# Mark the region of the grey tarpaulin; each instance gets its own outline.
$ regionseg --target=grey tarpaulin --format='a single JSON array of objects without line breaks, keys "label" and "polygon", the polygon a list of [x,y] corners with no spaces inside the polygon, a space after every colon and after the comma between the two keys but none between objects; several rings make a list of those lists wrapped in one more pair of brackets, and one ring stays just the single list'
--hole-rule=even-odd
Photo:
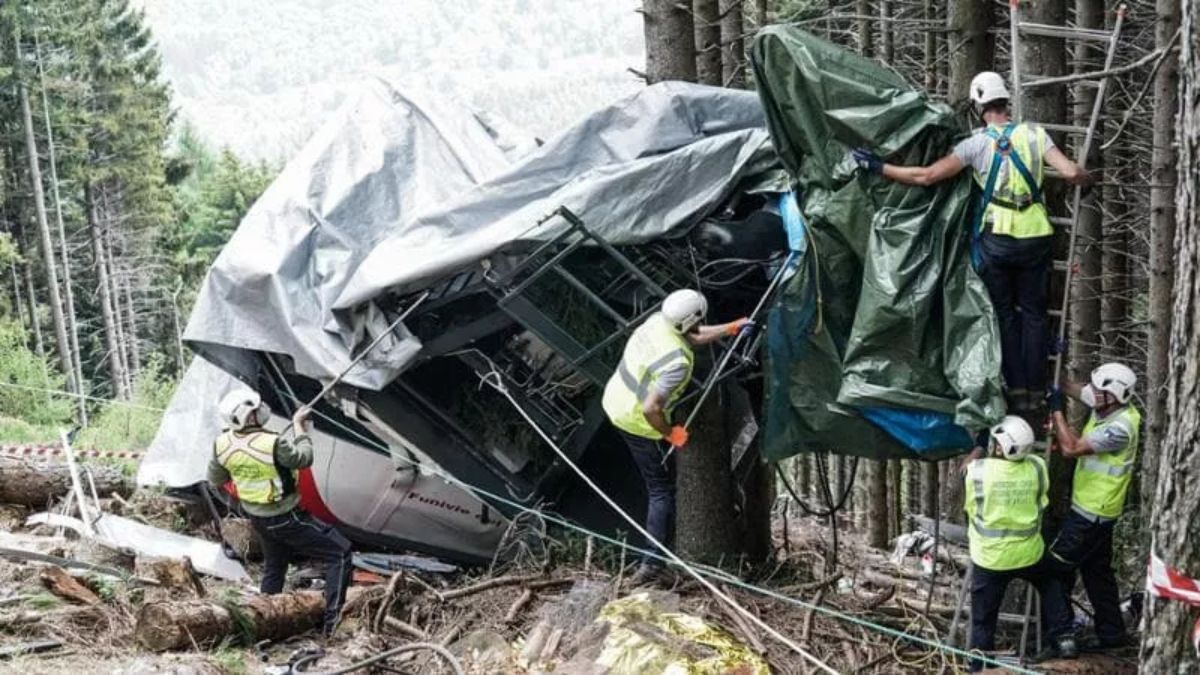
[{"label": "grey tarpaulin", "polygon": [[[321,379],[343,370],[352,352],[388,324],[373,300],[392,289],[454,272],[521,237],[542,237],[551,232],[528,232],[534,221],[560,205],[568,205],[594,230],[617,244],[651,239],[696,221],[735,189],[739,181],[778,167],[765,127],[761,106],[754,93],[682,83],[660,83],[596,112],[539,148],[528,135],[428,93],[402,92],[385,81],[373,81],[351,100],[307,143],[252,208],[207,274],[184,337],[199,356],[187,371],[138,475],[143,484],[187,485],[203,479],[207,441],[220,431],[214,404],[237,381],[221,369],[253,381],[253,351],[289,355],[300,374]],[[392,381],[419,347],[415,338],[385,341],[346,380],[353,385],[377,390]]]},{"label": "grey tarpaulin", "polygon": [[[660,83],[594,113],[513,165],[504,152],[515,144],[498,142],[479,118],[428,95],[412,96],[378,80],[339,112],[290,163],[250,211],[207,275],[184,337],[199,354],[222,365],[239,349],[291,355],[300,374],[321,379],[338,372],[349,363],[351,350],[387,324],[372,300],[389,290],[450,274],[519,239],[545,237],[554,231],[529,232],[539,217],[563,204],[573,209],[592,230],[614,243],[635,243],[659,236],[697,219],[732,192],[740,179],[776,165],[759,102],[754,93],[681,83]],[[356,386],[379,389],[391,381],[420,347],[412,337],[386,341],[345,380]]]}]

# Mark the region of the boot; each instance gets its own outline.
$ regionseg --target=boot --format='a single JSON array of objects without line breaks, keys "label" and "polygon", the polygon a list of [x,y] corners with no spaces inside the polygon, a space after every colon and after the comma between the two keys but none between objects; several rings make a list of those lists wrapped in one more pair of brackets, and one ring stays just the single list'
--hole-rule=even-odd
[{"label": "boot", "polygon": [[635,587],[641,586],[652,585],[658,582],[662,575],[663,569],[661,566],[647,563],[641,563],[634,574],[630,578],[631,585]]}]

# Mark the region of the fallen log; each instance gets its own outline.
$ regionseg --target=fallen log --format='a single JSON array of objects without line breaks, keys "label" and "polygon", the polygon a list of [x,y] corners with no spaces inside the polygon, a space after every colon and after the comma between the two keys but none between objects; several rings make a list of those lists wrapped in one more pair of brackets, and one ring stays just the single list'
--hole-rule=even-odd
[{"label": "fallen log", "polygon": [[324,606],[323,594],[312,591],[301,591],[267,596],[257,594],[226,605],[199,600],[189,600],[148,603],[138,613],[134,634],[138,642],[151,651],[211,647],[227,637],[242,637],[251,641],[283,639],[311,629],[319,623]]},{"label": "fallen log", "polygon": [[[0,503],[44,508],[51,501],[65,496],[71,492],[71,478],[66,464],[36,463],[0,457]],[[87,467],[93,478],[97,494],[102,497],[115,493],[129,496],[134,488],[118,467],[92,464]]]},{"label": "fallen log", "polygon": [[73,578],[64,570],[60,567],[48,567],[41,571],[40,577],[42,584],[56,596],[86,605],[95,605],[100,603],[101,599],[95,593]]}]

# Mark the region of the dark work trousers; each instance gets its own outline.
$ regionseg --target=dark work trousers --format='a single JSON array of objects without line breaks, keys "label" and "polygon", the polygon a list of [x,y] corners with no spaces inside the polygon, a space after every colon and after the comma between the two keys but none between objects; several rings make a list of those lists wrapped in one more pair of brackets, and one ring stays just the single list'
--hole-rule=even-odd
[{"label": "dark work trousers", "polygon": [[1096,523],[1071,510],[1064,520],[1046,555],[1046,561],[1054,572],[1059,575],[1064,601],[1068,602],[1075,584],[1076,572],[1082,577],[1084,587],[1093,609],[1096,634],[1101,643],[1120,642],[1125,636],[1125,627],[1120,607],[1119,589],[1112,565],[1114,521]]},{"label": "dark work trousers", "polygon": [[282,592],[288,564],[303,557],[325,565],[325,606],[322,629],[325,634],[331,633],[336,626],[352,573],[351,543],[332,526],[316,520],[310,515],[297,509],[288,513],[268,518],[250,517],[253,526],[261,538],[264,556],[264,572],[260,590],[265,594],[276,594]]},{"label": "dark work trousers", "polygon": [[[1047,568],[1045,556],[1042,561],[1032,566],[1004,571],[989,570],[976,565],[972,567],[970,648],[988,651],[995,650],[995,635],[999,610],[1010,581],[1014,579],[1023,579],[1033,584],[1041,597],[1043,624],[1043,639],[1052,644],[1070,630],[1070,616],[1061,587],[1059,577]],[[972,660],[971,671],[976,671],[983,667],[982,662]]]},{"label": "dark work trousers", "polygon": [[[664,450],[658,441],[636,436],[620,431],[642,476],[646,489],[648,502],[645,527],[649,534],[666,546],[670,546],[674,527],[676,502],[675,497],[675,463],[673,454],[663,465]],[[662,565],[662,561],[655,558],[645,557],[642,563],[652,565]],[[654,545],[646,542],[648,550],[657,550]]]},{"label": "dark work trousers", "polygon": [[979,274],[987,289],[996,313],[1001,340],[1002,356],[1002,372],[1010,392],[1025,391],[1040,395],[1045,391],[1049,341],[1047,330],[1048,283],[1051,260],[1051,237],[1018,240],[1005,236],[986,233],[981,242],[982,265]]}]

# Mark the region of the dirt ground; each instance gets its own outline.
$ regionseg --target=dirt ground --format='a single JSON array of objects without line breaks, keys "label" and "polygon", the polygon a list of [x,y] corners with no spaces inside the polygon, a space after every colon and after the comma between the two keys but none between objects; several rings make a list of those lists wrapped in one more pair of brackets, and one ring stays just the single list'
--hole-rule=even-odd
[{"label": "dirt ground", "polygon": [[[337,635],[325,641],[309,633],[258,648],[235,638],[181,652],[157,654],[145,651],[132,636],[139,606],[151,600],[194,597],[192,588],[165,589],[85,575],[79,579],[102,599],[96,606],[79,605],[49,593],[40,579],[41,564],[0,559],[0,648],[50,639],[62,642],[61,648],[0,659],[0,673],[267,673],[304,647],[321,646],[326,653],[311,670],[332,670],[418,639],[444,645],[473,673],[592,672],[585,659],[604,636],[594,631],[598,606],[636,591],[628,581],[634,566],[616,551],[597,545],[588,559],[583,541],[546,538],[517,546],[511,561],[489,570],[472,570],[454,575],[405,574],[393,585],[385,578],[361,585]],[[832,556],[829,533],[822,520],[793,517],[776,522],[777,559],[768,564],[738,569],[741,575],[773,591],[905,633],[944,636],[955,604],[958,582],[951,556],[947,559],[934,586],[929,619],[922,616],[930,585],[913,556],[897,568],[881,553],[867,549],[857,537],[841,533],[837,573],[826,578],[822,571]],[[751,612],[800,643],[805,650],[841,673],[960,673],[962,664],[952,656],[877,630],[727,585],[723,587]],[[735,641],[762,655],[774,673],[813,672],[804,659],[734,616],[691,578],[676,576],[659,584],[665,602],[726,631]],[[184,506],[155,494],[138,494],[113,508],[157,526],[215,539],[211,529]],[[1095,657],[1045,668],[1046,672],[1075,674],[1137,672],[1134,658]],[[426,653],[389,663],[400,672],[450,672],[432,655]],[[46,530],[25,530],[21,511],[0,507],[0,528],[17,535],[47,535]],[[525,658],[532,642],[544,638],[547,627],[560,629],[547,659]],[[230,583],[204,578],[208,598],[227,597],[248,591]],[[76,541],[54,552],[67,558],[85,555]],[[497,587],[471,591],[488,579],[517,580]],[[578,597],[589,597],[587,610],[574,607]],[[260,571],[252,564],[251,577],[257,579]]]}]

